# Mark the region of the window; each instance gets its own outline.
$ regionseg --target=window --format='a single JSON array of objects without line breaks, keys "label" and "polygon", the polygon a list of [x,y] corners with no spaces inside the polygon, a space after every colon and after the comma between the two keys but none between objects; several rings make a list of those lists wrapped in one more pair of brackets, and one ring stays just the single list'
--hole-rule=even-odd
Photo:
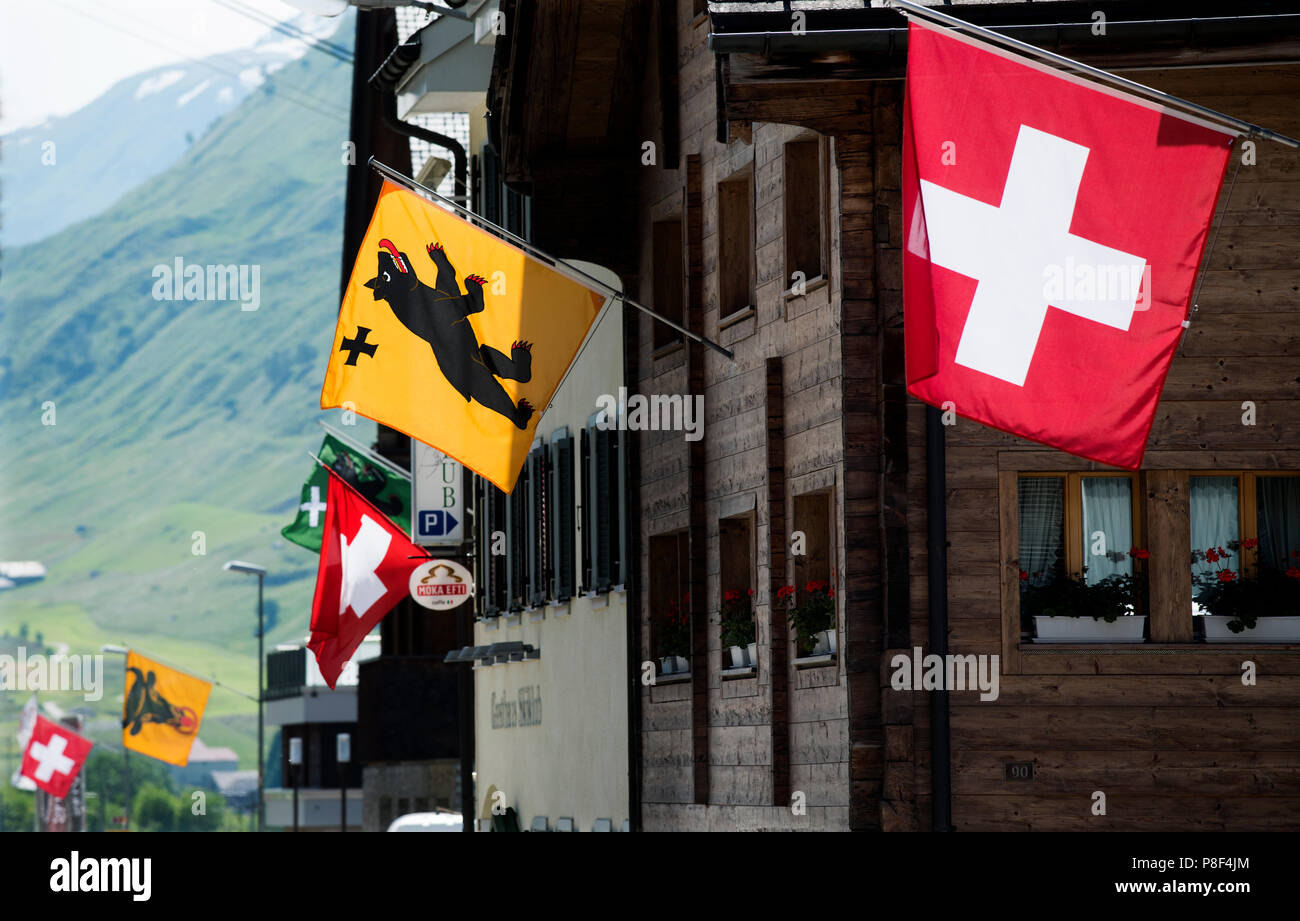
[{"label": "window", "polygon": [[1140,544],[1140,516],[1135,474],[1091,474],[1021,475],[1018,485],[1021,586],[1045,585],[1058,575],[1081,575],[1089,585],[1114,575],[1133,575],[1133,558],[1128,551]]},{"label": "window", "polygon": [[551,499],[550,555],[552,568],[551,581],[551,597],[557,601],[566,601],[574,595],[574,562],[576,539],[574,504],[574,472],[573,439],[565,427],[552,434],[550,447],[551,459],[550,495]]},{"label": "window", "polygon": [[[1143,496],[1137,474],[1083,473],[1022,474],[1017,477],[1019,565],[1022,629],[1027,628],[1030,612],[1023,600],[1031,589],[1048,585],[1059,575],[1080,576],[1091,585],[1110,576],[1135,574],[1148,565],[1163,587],[1159,597],[1187,599],[1176,587],[1180,579],[1191,587],[1191,613],[1197,617],[1209,613],[1196,598],[1216,579],[1253,578],[1265,567],[1284,573],[1300,563],[1300,474],[1267,471],[1197,470],[1159,472],[1162,478],[1186,483],[1186,521],[1165,521],[1165,527],[1187,527],[1190,553],[1151,538],[1160,547],[1149,547],[1144,539]],[[1165,606],[1147,611],[1159,620],[1157,642],[1187,642],[1194,633],[1179,634],[1169,619],[1186,616]],[[1150,550],[1150,563],[1144,565],[1127,552],[1134,547]],[[1228,569],[1232,576],[1219,576]]]},{"label": "window", "polygon": [[1256,536],[1259,541],[1257,559],[1259,566],[1268,566],[1284,571],[1293,566],[1300,566],[1296,556],[1300,553],[1300,476],[1267,476],[1259,475],[1255,477],[1256,489]]},{"label": "window", "polygon": [[624,456],[626,447],[623,433],[602,413],[593,414],[581,436],[580,452],[583,472],[583,591],[603,593],[627,583],[626,512]]},{"label": "window", "polygon": [[825,179],[823,142],[816,137],[786,143],[784,150],[784,229],[786,286],[793,284],[793,273],[800,272],[805,283],[825,276],[827,263],[827,191]]},{"label": "window", "polygon": [[832,497],[830,492],[819,492],[794,497],[794,531],[802,534],[804,538],[804,554],[794,556],[795,568],[795,586],[799,593],[810,582],[832,582],[833,572],[833,532],[831,527]]},{"label": "window", "polygon": [[[652,253],[653,264],[652,271],[652,304],[657,312],[679,324],[683,324],[684,287],[685,283],[682,222],[679,216],[670,220],[657,222],[653,226]],[[656,321],[654,325],[653,347],[657,351],[681,342],[681,333],[663,323]]]},{"label": "window", "polygon": [[[673,655],[689,660],[691,656],[691,632],[689,586],[689,532],[681,531],[670,534],[650,536],[648,550],[648,587],[650,619],[650,648],[657,661]],[[660,664],[660,674],[673,674],[663,670],[662,660]]]},{"label": "window", "polygon": [[753,194],[752,175],[747,173],[718,184],[718,254],[719,316],[723,321],[750,308],[754,304],[753,227]]},{"label": "window", "polygon": [[[721,643],[724,668],[752,666],[757,664],[748,658],[747,646],[756,642],[754,615],[752,518],[747,514],[719,520],[719,570]],[[743,660],[738,662],[734,659],[733,647],[741,649],[744,654]]]},{"label": "window", "polygon": [[[1217,562],[1202,558],[1192,559],[1193,580],[1211,576],[1223,568],[1250,574],[1260,566],[1284,571],[1300,564],[1300,483],[1300,475],[1245,471],[1199,472],[1189,478],[1189,520],[1192,552],[1223,548],[1229,550],[1230,556]],[[1258,541],[1253,551],[1242,552],[1242,542]],[[1193,613],[1198,616],[1207,613],[1194,600]]]}]

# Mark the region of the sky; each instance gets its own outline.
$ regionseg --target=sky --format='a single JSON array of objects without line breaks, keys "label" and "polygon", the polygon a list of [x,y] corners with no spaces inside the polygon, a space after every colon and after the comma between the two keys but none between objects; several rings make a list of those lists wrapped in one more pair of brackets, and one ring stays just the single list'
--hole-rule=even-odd
[{"label": "sky", "polygon": [[91,102],[120,79],[158,66],[251,46],[270,29],[229,7],[238,6],[281,21],[301,15],[303,11],[280,0],[121,0],[0,0],[0,134],[43,122],[46,118],[68,114]]}]

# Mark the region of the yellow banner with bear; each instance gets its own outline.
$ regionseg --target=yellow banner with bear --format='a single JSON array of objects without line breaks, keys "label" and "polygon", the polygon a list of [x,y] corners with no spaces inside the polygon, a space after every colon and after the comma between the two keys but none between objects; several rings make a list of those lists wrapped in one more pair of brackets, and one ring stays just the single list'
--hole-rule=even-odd
[{"label": "yellow banner with bear", "polygon": [[603,295],[449,211],[386,181],[345,291],[320,401],[321,408],[348,409],[402,432],[458,460],[506,492],[511,491],[531,445],[539,419],[567,371],[604,302]]}]

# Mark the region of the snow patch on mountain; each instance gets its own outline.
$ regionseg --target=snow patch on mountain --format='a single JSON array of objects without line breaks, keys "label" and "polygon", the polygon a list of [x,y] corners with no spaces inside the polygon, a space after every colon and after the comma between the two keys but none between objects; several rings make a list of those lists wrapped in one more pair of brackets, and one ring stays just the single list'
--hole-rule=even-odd
[{"label": "snow patch on mountain", "polygon": [[138,100],[160,92],[182,80],[186,74],[184,70],[171,69],[148,77],[140,83],[135,93],[134,99]]}]

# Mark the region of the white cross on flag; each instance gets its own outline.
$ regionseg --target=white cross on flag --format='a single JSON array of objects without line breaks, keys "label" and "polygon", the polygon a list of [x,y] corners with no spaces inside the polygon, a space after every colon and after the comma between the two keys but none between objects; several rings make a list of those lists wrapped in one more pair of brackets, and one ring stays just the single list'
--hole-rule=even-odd
[{"label": "white cross on flag", "polygon": [[34,782],[39,789],[58,799],[65,799],[94,744],[71,729],[63,727],[38,714],[23,756],[21,774]]},{"label": "white cross on flag", "polygon": [[308,646],[315,654],[323,677],[331,688],[364,638],[408,592],[410,572],[429,556],[410,542],[406,535],[330,470],[320,558]]},{"label": "white cross on flag", "polygon": [[908,392],[935,407],[950,402],[958,415],[1080,456],[1130,469],[1139,467],[1165,378],[1179,340],[1230,148],[1231,133],[1197,119],[1052,69],[967,37],[911,21],[903,147],[904,293]]}]

